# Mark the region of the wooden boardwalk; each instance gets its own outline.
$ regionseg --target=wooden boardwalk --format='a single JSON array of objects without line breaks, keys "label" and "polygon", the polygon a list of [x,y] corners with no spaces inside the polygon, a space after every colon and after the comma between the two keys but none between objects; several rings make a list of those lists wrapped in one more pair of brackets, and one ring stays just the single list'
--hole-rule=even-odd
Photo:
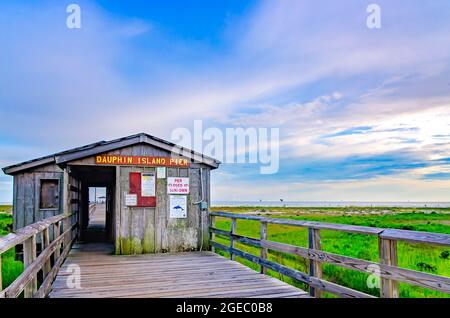
[{"label": "wooden boardwalk", "polygon": [[[131,256],[112,256],[112,246],[105,243],[96,243],[73,245],[78,236],[77,213],[58,215],[39,221],[0,238],[0,256],[18,245],[23,245],[24,271],[5,289],[0,289],[0,298],[16,298],[22,295],[26,298],[63,297],[174,297],[184,298],[195,297],[308,297],[305,292],[275,279],[258,273],[243,265],[210,252],[201,252]],[[262,266],[261,270],[270,270],[308,285],[310,294],[318,298],[324,292],[347,298],[371,298],[375,296],[324,279],[322,275],[322,264],[326,263],[352,270],[369,273],[370,266],[376,265],[381,268],[380,296],[384,298],[399,298],[399,282],[450,294],[450,278],[419,271],[398,267],[397,242],[402,242],[450,247],[450,235],[446,234],[359,226],[263,217],[220,212],[212,212],[210,216],[211,245],[232,255]],[[321,229],[377,236],[380,259],[378,263],[323,251],[320,244],[320,233]],[[267,224],[280,224],[308,229],[308,248],[274,241],[267,240]],[[305,273],[267,258],[268,249],[301,257],[310,261],[309,272]],[[235,234],[236,219],[260,222],[260,239]],[[231,218],[231,231],[215,228],[215,217]],[[235,242],[260,248],[260,256],[251,254],[236,247]],[[225,245],[214,240],[216,235],[229,238],[229,245]],[[38,254],[37,236],[41,238],[40,249]],[[80,280],[80,288],[72,288],[77,286],[77,276]]]},{"label": "wooden boardwalk", "polygon": [[89,214],[89,222],[88,229],[91,228],[100,228],[104,229],[106,225],[105,226],[106,218],[106,205],[103,203],[94,204]]},{"label": "wooden boardwalk", "polygon": [[[49,297],[60,298],[67,298],[82,297],[86,298],[123,297],[162,297],[179,298],[224,297],[228,298],[243,297],[247,298],[296,297],[308,297],[306,292],[268,276],[259,273],[239,263],[230,260],[211,252],[198,252],[167,254],[159,254],[132,256],[117,256],[111,254],[112,248],[105,244],[83,244],[74,246],[53,284]],[[81,289],[69,288],[67,282],[73,283],[74,263],[80,267],[80,281]]]}]

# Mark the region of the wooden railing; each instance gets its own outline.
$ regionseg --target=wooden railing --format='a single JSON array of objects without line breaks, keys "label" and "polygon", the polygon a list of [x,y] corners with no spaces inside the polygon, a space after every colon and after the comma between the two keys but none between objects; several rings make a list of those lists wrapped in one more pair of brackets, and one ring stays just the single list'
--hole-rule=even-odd
[{"label": "wooden railing", "polygon": [[96,203],[89,203],[89,217],[91,218],[93,214],[95,211],[96,207]]},{"label": "wooden railing", "polygon": [[[0,298],[14,298],[18,297],[23,293],[24,298],[42,298],[47,296],[50,290],[52,283],[71,247],[76,238],[77,216],[75,213],[69,215],[65,214],[58,215],[35,223],[22,228],[5,236],[0,238]],[[2,291],[1,262],[1,257],[3,253],[22,244],[23,246],[23,254],[24,270],[16,280]],[[42,270],[42,275],[40,281],[38,281],[38,273]],[[40,253],[38,255],[37,246],[40,246]],[[36,244],[38,240],[41,244]]]},{"label": "wooden railing", "polygon": [[[310,289],[310,295],[314,297],[320,297],[322,292],[332,293],[340,297],[353,298],[373,298],[374,296],[324,280],[322,276],[322,263],[327,263],[339,266],[344,268],[372,274],[374,266],[379,269],[380,283],[380,296],[384,298],[394,298],[399,297],[399,282],[406,283],[450,294],[450,278],[398,267],[397,242],[401,241],[444,246],[450,246],[450,235],[434,233],[370,227],[284,219],[270,218],[221,212],[210,213],[210,239],[213,252],[217,248],[229,253],[232,260],[236,256],[243,258],[259,265],[261,273],[265,273],[269,269],[308,285]],[[330,230],[371,235],[378,237],[379,262],[374,262],[321,251],[320,230]],[[281,243],[268,240],[267,224],[275,224],[306,228],[308,229],[308,248]],[[268,259],[268,250],[295,255],[309,260],[309,273],[305,273],[277,263]],[[260,239],[252,238],[236,234],[236,219],[256,221],[260,222]],[[222,230],[215,227],[215,217],[231,219],[231,231]],[[260,248],[260,255],[256,256],[236,248],[236,242]],[[230,239],[230,245],[226,246],[215,241],[215,234]]]}]

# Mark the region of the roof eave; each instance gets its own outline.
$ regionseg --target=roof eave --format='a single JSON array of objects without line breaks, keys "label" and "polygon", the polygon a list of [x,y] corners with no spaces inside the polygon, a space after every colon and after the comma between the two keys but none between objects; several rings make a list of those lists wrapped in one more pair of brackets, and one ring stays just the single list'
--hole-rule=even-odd
[{"label": "roof eave", "polygon": [[7,166],[2,169],[4,173],[8,175],[12,175],[21,171],[27,170],[33,168],[51,163],[55,162],[55,158],[52,156],[53,157],[42,158],[44,159],[39,159],[15,165]]},{"label": "roof eave", "polygon": [[76,148],[61,152],[48,156],[32,160],[9,166],[3,168],[4,173],[10,175],[26,170],[51,163],[55,163],[62,166],[71,161],[84,158],[98,154],[129,146],[136,144],[142,143],[154,146],[191,159],[197,163],[202,163],[207,165],[214,169],[218,168],[221,162],[215,159],[189,149],[177,145],[170,142],[144,133],[141,133],[106,142],[104,141],[81,147],[82,149]]},{"label": "roof eave", "polygon": [[112,143],[95,147],[90,149],[82,150],[66,154],[56,155],[55,160],[56,164],[60,165],[74,160],[80,159],[98,154],[125,147],[139,143],[139,137],[134,137],[134,138],[122,140]]},{"label": "roof eave", "polygon": [[71,161],[80,159],[103,153],[113,150],[141,143],[146,144],[163,149],[194,160],[194,162],[203,163],[210,166],[214,169],[219,168],[220,162],[214,159],[195,152],[193,151],[165,141],[145,135],[140,135],[129,139],[122,140],[94,148],[56,156],[55,159],[56,164],[61,165],[65,164]]}]

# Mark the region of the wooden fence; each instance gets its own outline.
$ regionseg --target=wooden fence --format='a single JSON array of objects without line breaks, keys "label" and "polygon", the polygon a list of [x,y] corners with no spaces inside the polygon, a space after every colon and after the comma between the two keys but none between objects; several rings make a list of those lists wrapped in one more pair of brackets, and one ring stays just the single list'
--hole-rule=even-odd
[{"label": "wooden fence", "polygon": [[[18,297],[23,293],[24,298],[39,298],[46,297],[50,291],[51,285],[59,270],[73,243],[76,238],[77,218],[77,214],[74,213],[69,215],[65,214],[58,215],[32,224],[0,238],[0,298],[14,298]],[[22,244],[23,246],[23,252],[24,270],[18,278],[6,288],[2,290],[1,260],[3,253]],[[41,249],[38,255],[38,245]],[[42,275],[37,278],[40,271]]]},{"label": "wooden fence", "polygon": [[[384,298],[394,298],[399,297],[399,282],[410,284],[450,294],[450,278],[398,267],[397,245],[398,241],[445,246],[450,246],[450,235],[424,232],[369,227],[285,219],[270,218],[221,212],[210,213],[210,237],[212,249],[218,248],[229,253],[232,260],[237,256],[250,261],[259,265],[261,273],[265,273],[269,269],[306,284],[310,286],[310,296],[320,297],[322,292],[328,292],[341,297],[352,298],[358,297],[373,298],[374,296],[324,280],[322,276],[322,264],[326,263],[336,265],[344,268],[372,274],[374,266],[380,270],[380,296]],[[321,251],[320,230],[331,230],[370,235],[378,237],[379,262],[374,262]],[[268,240],[267,224],[275,224],[306,228],[308,229],[308,248],[281,243]],[[305,273],[274,262],[268,259],[268,250],[296,255],[309,260],[309,273]],[[260,222],[260,239],[252,238],[236,234],[236,219],[256,221]],[[231,218],[231,230],[227,231],[215,228],[215,217]],[[256,256],[236,248],[236,242],[260,248],[260,255]],[[230,245],[226,246],[215,241],[215,234],[230,239]]]}]

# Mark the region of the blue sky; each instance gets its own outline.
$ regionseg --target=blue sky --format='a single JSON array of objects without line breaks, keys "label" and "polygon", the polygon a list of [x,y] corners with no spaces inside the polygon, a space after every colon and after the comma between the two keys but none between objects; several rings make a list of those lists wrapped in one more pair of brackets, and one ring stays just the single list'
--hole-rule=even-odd
[{"label": "blue sky", "polygon": [[[244,1],[12,1],[4,0],[0,7],[0,167],[84,144],[144,132],[168,139],[176,127],[192,127],[194,119],[202,119],[205,127],[280,127],[281,154],[280,171],[274,175],[259,175],[259,165],[226,165],[213,173],[212,200],[351,200],[374,201],[450,201],[450,1],[439,0],[428,3],[419,0],[371,1],[292,0]],[[66,28],[66,5],[76,2],[81,8],[82,28],[74,31]],[[373,1],[381,6],[382,29],[368,29],[366,7]],[[12,197],[12,178],[0,173],[0,202],[10,202]]]}]

